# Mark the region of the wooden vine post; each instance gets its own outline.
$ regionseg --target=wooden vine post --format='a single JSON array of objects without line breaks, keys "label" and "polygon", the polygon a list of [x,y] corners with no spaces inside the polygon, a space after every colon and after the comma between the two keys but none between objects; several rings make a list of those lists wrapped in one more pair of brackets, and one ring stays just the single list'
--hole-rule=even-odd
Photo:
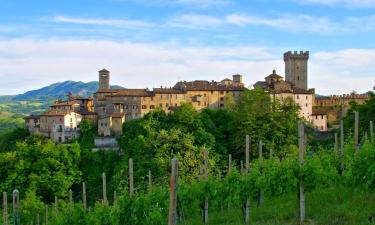
[{"label": "wooden vine post", "polygon": [[354,136],[354,141],[355,149],[358,150],[359,150],[359,114],[356,110],[354,113],[355,113],[355,121]]},{"label": "wooden vine post", "polygon": [[[257,206],[260,207],[262,206],[264,201],[263,191],[264,190],[260,189],[258,195],[258,201]],[[259,142],[259,161],[263,160],[263,143],[261,139]]]},{"label": "wooden vine post", "polygon": [[16,188],[13,192],[13,223],[15,225],[21,225],[20,216],[20,205],[19,192]]},{"label": "wooden vine post", "polygon": [[39,225],[40,225],[40,217],[39,213],[37,213],[36,218],[36,224]]},{"label": "wooden vine post", "polygon": [[370,121],[370,140],[372,144],[373,142],[374,138],[373,131],[374,133],[373,128],[373,121]]},{"label": "wooden vine post", "polygon": [[[245,172],[247,175],[250,171],[250,139],[249,135],[246,135],[246,141],[245,164]],[[246,200],[245,205],[245,210],[244,208],[245,213],[244,220],[245,220],[245,224],[249,224],[250,220],[250,198],[249,196]]]},{"label": "wooden vine post", "polygon": [[172,164],[171,174],[170,185],[170,197],[169,208],[168,225],[177,225],[177,193],[178,173],[178,160],[175,156],[172,160],[171,164]]},{"label": "wooden vine post", "polygon": [[334,150],[337,154],[338,152],[338,148],[339,150],[338,145],[338,135],[336,131],[334,134],[335,143],[334,146]]},{"label": "wooden vine post", "polygon": [[152,174],[150,169],[148,172],[148,186],[150,190],[152,187]]},{"label": "wooden vine post", "polygon": [[107,196],[107,192],[106,179],[106,175],[103,171],[102,177],[103,193],[103,204],[106,205],[108,204]]},{"label": "wooden vine post", "polygon": [[117,192],[115,189],[113,197],[113,205],[116,205],[117,203]]},{"label": "wooden vine post", "polygon": [[[207,184],[208,180],[208,150],[205,150],[204,153],[204,159],[203,163],[204,171],[204,180]],[[208,197],[205,198],[204,207],[204,224],[208,225],[206,224],[208,224],[209,217],[208,219],[208,206],[209,208],[208,201]]]},{"label": "wooden vine post", "polygon": [[240,163],[240,171],[242,175],[244,172],[243,160],[241,160]]},{"label": "wooden vine post", "polygon": [[74,202],[73,201],[73,192],[70,188],[69,193],[69,201],[72,206]]},{"label": "wooden vine post", "polygon": [[8,225],[8,207],[7,192],[3,192],[3,223],[4,225]]},{"label": "wooden vine post", "polygon": [[48,225],[49,216],[48,215],[48,206],[46,203],[45,208],[45,225]]},{"label": "wooden vine post", "polygon": [[58,198],[55,194],[55,204],[54,205],[55,209],[55,213],[58,214]]},{"label": "wooden vine post", "polygon": [[[304,164],[304,156],[306,148],[306,138],[304,128],[304,124],[301,122],[300,121],[298,125],[299,149],[299,163],[301,168]],[[299,195],[300,201],[300,220],[301,224],[304,224],[305,218],[305,197],[304,182],[304,178],[302,177],[300,177],[300,197]]]},{"label": "wooden vine post", "polygon": [[87,203],[86,192],[86,183],[84,182],[82,183],[83,195],[83,207],[86,211],[87,207]]},{"label": "wooden vine post", "polygon": [[133,174],[134,176],[133,171],[133,160],[131,157],[129,160],[129,195],[131,198],[134,194],[134,181]]},{"label": "wooden vine post", "polygon": [[342,173],[344,169],[344,127],[343,120],[341,120],[340,123],[340,137],[341,135],[340,140],[340,172]]},{"label": "wooden vine post", "polygon": [[228,159],[228,173],[230,173],[232,168],[232,156],[233,155],[229,154]]}]

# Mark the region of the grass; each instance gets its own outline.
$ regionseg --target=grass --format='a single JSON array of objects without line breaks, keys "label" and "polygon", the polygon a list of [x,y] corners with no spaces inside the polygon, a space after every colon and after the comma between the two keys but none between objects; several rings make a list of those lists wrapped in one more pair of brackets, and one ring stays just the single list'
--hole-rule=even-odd
[{"label": "grass", "polygon": [[[306,194],[306,215],[307,219],[304,225],[364,225],[375,224],[375,193],[371,192],[362,191],[344,187],[337,187],[314,191]],[[251,207],[250,220],[250,225],[295,225],[299,224],[299,204],[297,194],[278,197],[266,198],[263,207],[257,208],[253,200]],[[209,212],[209,225],[244,225],[242,211],[240,208],[233,208],[229,210],[213,210]],[[178,224],[182,225],[203,225],[201,217],[197,217],[192,219],[188,219]]]}]

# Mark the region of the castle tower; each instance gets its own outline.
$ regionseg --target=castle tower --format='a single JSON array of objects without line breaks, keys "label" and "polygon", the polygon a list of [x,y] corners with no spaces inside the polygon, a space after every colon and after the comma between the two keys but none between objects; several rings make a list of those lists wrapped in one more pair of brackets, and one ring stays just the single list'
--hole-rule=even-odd
[{"label": "castle tower", "polygon": [[103,69],[99,71],[99,90],[109,90],[110,88],[110,72],[108,70],[104,69]]},{"label": "castle tower", "polygon": [[296,51],[293,52],[289,51],[285,53],[284,52],[285,72],[285,77],[286,81],[292,82],[297,87],[306,90],[308,89],[308,65],[309,53],[307,50],[306,52],[300,51],[299,53]]}]

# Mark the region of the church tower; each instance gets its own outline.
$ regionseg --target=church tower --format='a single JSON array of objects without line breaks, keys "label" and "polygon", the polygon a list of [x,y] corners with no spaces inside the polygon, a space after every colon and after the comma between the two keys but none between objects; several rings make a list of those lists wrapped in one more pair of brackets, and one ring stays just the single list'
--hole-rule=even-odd
[{"label": "church tower", "polygon": [[108,70],[104,69],[103,69],[99,71],[99,90],[103,91],[111,89],[110,88],[110,72]]},{"label": "church tower", "polygon": [[299,53],[296,51],[293,52],[289,51],[285,53],[284,52],[285,72],[285,77],[286,81],[292,82],[297,87],[306,90],[308,89],[308,65],[309,53],[307,50],[306,52],[300,51]]}]

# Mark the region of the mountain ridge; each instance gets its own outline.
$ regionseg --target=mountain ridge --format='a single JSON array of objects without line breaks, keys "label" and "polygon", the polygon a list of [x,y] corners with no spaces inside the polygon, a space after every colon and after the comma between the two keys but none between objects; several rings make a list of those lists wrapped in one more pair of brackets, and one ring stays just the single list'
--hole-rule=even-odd
[{"label": "mountain ridge", "polygon": [[[92,96],[98,90],[99,84],[97,81],[93,81],[85,83],[81,81],[75,81],[69,80],[67,81],[54,83],[50,85],[37,89],[25,92],[25,93],[12,96],[12,97],[8,96],[8,100],[10,98],[15,101],[32,100],[40,100],[42,101],[47,100],[64,99],[68,93],[72,93],[74,95],[78,95],[84,97],[88,97]],[[123,87],[117,85],[113,85],[110,89],[122,89]]]}]

